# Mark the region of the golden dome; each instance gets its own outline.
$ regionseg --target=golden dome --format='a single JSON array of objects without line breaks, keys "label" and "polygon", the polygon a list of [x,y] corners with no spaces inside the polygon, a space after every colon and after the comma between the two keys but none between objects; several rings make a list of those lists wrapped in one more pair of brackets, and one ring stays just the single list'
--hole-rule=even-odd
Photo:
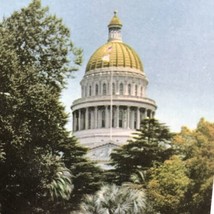
[{"label": "golden dome", "polygon": [[139,57],[135,51],[131,47],[124,43],[120,41],[112,41],[114,42],[109,42],[97,49],[91,57],[86,67],[86,72],[96,69],[108,67],[127,67],[137,69],[143,72],[143,66]]}]

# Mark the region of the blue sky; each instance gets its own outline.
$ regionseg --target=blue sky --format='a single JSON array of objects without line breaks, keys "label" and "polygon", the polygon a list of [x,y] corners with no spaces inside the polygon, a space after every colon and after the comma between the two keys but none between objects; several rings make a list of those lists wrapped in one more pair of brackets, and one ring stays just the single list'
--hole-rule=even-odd
[{"label": "blue sky", "polygon": [[[158,106],[156,116],[160,121],[165,123],[170,127],[172,131],[179,131],[181,126],[186,126],[190,128],[195,128],[200,118],[203,117],[210,122],[214,121],[214,42],[214,0],[131,0],[42,0],[43,6],[49,6],[50,12],[63,19],[64,23],[71,31],[71,37],[74,44],[84,50],[84,63],[80,70],[74,74],[75,78],[69,80],[68,85],[62,96],[62,100],[66,107],[67,111],[71,113],[70,106],[74,99],[80,98],[80,87],[79,83],[84,74],[85,67],[90,57],[96,49],[107,41],[108,31],[107,26],[113,15],[114,10],[118,10],[118,15],[123,24],[122,35],[123,33],[123,41],[133,47],[141,58],[144,66],[144,70],[149,81],[147,96],[155,100]],[[28,5],[32,1],[28,0],[0,0],[0,18],[7,17],[14,11]],[[71,127],[69,122],[68,128]]]}]

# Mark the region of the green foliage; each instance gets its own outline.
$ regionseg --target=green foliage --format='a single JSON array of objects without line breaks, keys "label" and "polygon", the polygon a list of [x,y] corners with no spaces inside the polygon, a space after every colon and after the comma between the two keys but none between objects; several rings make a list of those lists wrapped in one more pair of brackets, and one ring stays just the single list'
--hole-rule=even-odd
[{"label": "green foliage", "polygon": [[[78,145],[77,140],[68,133],[65,128],[67,121],[67,115],[60,101],[60,94],[66,83],[66,79],[73,71],[77,70],[78,66],[81,62],[82,51],[75,48],[70,40],[69,30],[62,23],[62,21],[49,14],[48,8],[42,8],[39,0],[35,0],[27,7],[22,9],[21,11],[15,12],[8,18],[3,20],[0,26],[0,66],[1,70],[0,75],[0,172],[0,201],[1,213],[69,213],[70,209],[78,205],[84,193],[92,193],[99,188],[100,170],[84,157],[87,150]],[[84,179],[85,184],[81,191],[79,190]],[[79,177],[83,180],[78,181]],[[73,62],[69,60],[73,58]]]},{"label": "green foliage", "polygon": [[70,39],[69,29],[64,26],[61,19],[48,13],[48,8],[42,8],[40,0],[33,0],[31,4],[27,7],[18,12],[14,12],[11,17],[4,20],[1,25],[2,30],[5,35],[10,35],[10,46],[13,47],[17,55],[20,67],[27,66],[32,66],[36,67],[37,74],[43,82],[53,86],[56,88],[62,88],[65,83],[65,77],[71,74],[71,71],[77,70],[76,66],[70,64],[70,60],[73,59],[73,62],[78,66],[81,62],[82,51],[73,45]]},{"label": "green foliage", "polygon": [[76,212],[76,213],[87,214],[102,214],[106,213],[113,214],[141,214],[145,213],[145,196],[143,192],[137,190],[131,189],[126,186],[119,187],[115,185],[107,185],[102,187],[100,191],[99,191],[94,195],[86,195],[86,196],[81,204],[81,208],[80,212]]},{"label": "green foliage", "polygon": [[53,173],[54,176],[50,184],[47,185],[47,187],[53,200],[56,198],[61,198],[67,200],[69,199],[73,189],[72,181],[71,179],[72,175],[70,174],[70,170],[66,168],[62,162],[58,160],[62,159],[59,157],[51,157],[50,158],[51,154],[49,154],[43,158],[47,160],[46,163],[46,167],[50,168],[51,166],[53,169],[53,165],[54,161],[55,163],[59,162],[55,170],[56,172]]},{"label": "green foliage", "polygon": [[[89,161],[85,156],[87,151],[87,149],[82,147],[79,145],[74,137],[72,137],[72,143],[68,141],[66,142],[61,143],[60,148],[64,155],[64,162],[69,168],[71,172],[72,176],[72,183],[74,187],[68,203],[64,203],[63,208],[63,209],[68,211],[69,214],[69,210],[77,210],[84,194],[92,194],[100,188],[101,184],[102,176],[102,172],[100,168],[95,166],[93,162]],[[59,205],[58,213],[63,211],[62,210],[62,209]]]},{"label": "green foliage", "polygon": [[151,175],[151,177],[148,183],[147,188],[148,199],[157,212],[168,214],[174,213],[175,214],[180,214],[181,212],[180,208],[182,205],[181,203],[183,200],[188,187],[191,181],[187,175],[187,169],[184,162],[177,156],[172,156],[170,159],[165,161],[162,165],[154,167],[149,170]]},{"label": "green foliage", "polygon": [[146,213],[174,213],[193,214],[209,213],[211,201],[211,193],[214,168],[214,124],[208,122],[203,119],[200,121],[196,129],[191,131],[184,127],[180,133],[173,136],[164,125],[153,119],[152,120],[146,119],[142,124],[141,128],[133,139],[127,144],[116,150],[111,155],[112,165],[116,168],[106,173],[107,181],[123,184],[125,181],[129,181],[129,185],[132,189],[143,190],[145,189],[149,200],[146,206]]},{"label": "green foliage", "polygon": [[135,135],[134,139],[129,142],[123,146],[114,150],[111,155],[112,164],[115,168],[112,173],[113,173],[113,177],[117,177],[112,179],[120,184],[125,181],[130,181],[130,176],[138,170],[143,170],[144,172],[150,168],[153,164],[155,162],[161,163],[165,160],[169,158],[172,153],[172,149],[170,146],[170,142],[172,135],[169,130],[165,125],[160,123],[155,119],[144,119],[142,122],[141,127]]},{"label": "green foliage", "polygon": [[188,170],[188,176],[192,181],[188,187],[188,190],[185,197],[183,201],[185,211],[188,211],[188,213],[193,213],[197,214],[202,213],[209,213],[210,209],[211,199],[211,193],[213,176],[214,168],[214,124],[201,119],[196,129],[196,130],[191,131],[184,127],[179,134],[175,136],[174,144],[181,155],[185,163]]}]

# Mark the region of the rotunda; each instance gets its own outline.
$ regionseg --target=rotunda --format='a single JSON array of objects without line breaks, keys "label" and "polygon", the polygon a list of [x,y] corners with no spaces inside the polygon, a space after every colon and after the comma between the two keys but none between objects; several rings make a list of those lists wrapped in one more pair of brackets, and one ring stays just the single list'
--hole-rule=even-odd
[{"label": "rotunda", "polygon": [[154,101],[146,96],[146,92],[148,81],[144,72],[142,63],[137,53],[128,45],[123,42],[121,34],[122,23],[118,17],[116,11],[108,26],[109,33],[107,43],[103,45],[94,52],[89,60],[85,70],[85,74],[81,82],[81,98],[74,101],[72,106],[73,122],[73,134],[79,139],[81,143],[89,148],[89,154],[90,158],[97,161],[102,164],[107,163],[112,149],[125,143],[140,126],[141,121],[146,117],[154,117],[155,111],[157,107]]}]

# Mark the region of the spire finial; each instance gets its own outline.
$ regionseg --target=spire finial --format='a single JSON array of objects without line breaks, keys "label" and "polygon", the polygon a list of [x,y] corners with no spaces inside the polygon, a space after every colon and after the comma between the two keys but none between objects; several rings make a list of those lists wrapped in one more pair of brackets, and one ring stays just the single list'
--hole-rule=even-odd
[{"label": "spire finial", "polygon": [[117,10],[115,10],[114,13],[114,15],[110,22],[108,26],[109,30],[109,37],[108,41],[112,41],[114,40],[118,41],[122,41],[121,32],[122,24],[120,20],[117,15]]}]

